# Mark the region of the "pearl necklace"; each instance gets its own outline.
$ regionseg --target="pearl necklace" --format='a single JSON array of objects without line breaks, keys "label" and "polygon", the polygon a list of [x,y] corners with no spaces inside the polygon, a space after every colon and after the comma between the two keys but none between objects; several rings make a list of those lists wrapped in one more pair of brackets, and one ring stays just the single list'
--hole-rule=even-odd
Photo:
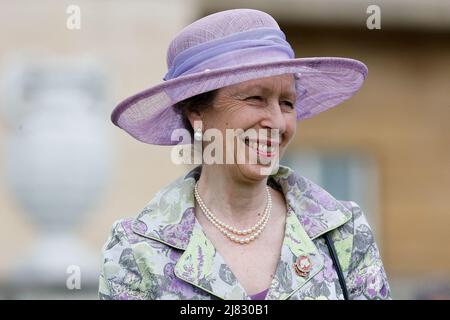
[{"label": "pearl necklace", "polygon": [[[237,243],[242,244],[246,244],[256,239],[261,233],[265,227],[268,221],[271,214],[272,205],[272,201],[270,192],[268,186],[266,186],[267,198],[267,204],[263,215],[261,219],[252,227],[244,230],[240,230],[225,223],[218,219],[206,206],[200,196],[198,190],[198,180],[194,188],[194,195],[196,199],[199,204],[201,210],[205,215],[210,222],[226,236],[231,240]],[[250,236],[243,238],[242,235],[250,235]]]}]

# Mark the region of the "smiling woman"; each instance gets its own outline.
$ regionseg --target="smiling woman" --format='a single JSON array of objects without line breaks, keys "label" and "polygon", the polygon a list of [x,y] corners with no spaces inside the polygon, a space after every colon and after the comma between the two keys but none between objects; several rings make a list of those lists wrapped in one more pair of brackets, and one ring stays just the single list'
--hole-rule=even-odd
[{"label": "smiling woman", "polygon": [[228,160],[224,163],[203,163],[161,190],[136,218],[117,221],[103,249],[104,261],[100,278],[99,297],[103,299],[282,299],[390,299],[389,286],[373,235],[362,211],[355,202],[337,200],[321,187],[278,163],[296,132],[297,120],[308,118],[335,106],[349,98],[360,88],[367,72],[366,67],[359,61],[342,58],[319,58],[297,59],[275,20],[264,12],[248,9],[236,9],[215,13],[196,21],[181,31],[170,44],[168,52],[168,70],[163,83],[130,97],[117,106],[112,115],[113,122],[139,140],[150,144],[171,145],[179,143],[170,139],[173,130],[188,129],[192,138],[206,152],[212,143],[210,132],[227,137],[228,129],[235,133],[219,147]]},{"label": "smiling woman", "polygon": [[[221,154],[229,161],[220,161],[232,165],[226,166],[208,166],[203,169],[205,182],[209,174],[220,176],[226,172],[219,174],[217,170],[226,170],[227,175],[241,176],[250,181],[259,180],[261,176],[261,170],[268,165],[273,165],[269,160],[282,156],[287,146],[295,134],[296,128],[296,110],[284,101],[287,92],[295,92],[295,81],[292,74],[286,74],[252,80],[218,89],[211,106],[201,111],[190,112],[186,115],[191,125],[200,124],[199,130],[215,129],[216,134],[222,137],[227,136],[227,130],[231,130],[236,133],[233,140],[226,139],[222,147]],[[221,184],[218,180],[216,184],[225,187],[225,182]],[[260,99],[251,99],[256,93]],[[200,180],[201,189],[204,182]],[[206,149],[209,143],[204,142]],[[243,160],[239,155],[245,155]],[[208,173],[210,169],[216,172]],[[263,201],[259,198],[254,201]],[[256,161],[251,161],[253,157]]]}]

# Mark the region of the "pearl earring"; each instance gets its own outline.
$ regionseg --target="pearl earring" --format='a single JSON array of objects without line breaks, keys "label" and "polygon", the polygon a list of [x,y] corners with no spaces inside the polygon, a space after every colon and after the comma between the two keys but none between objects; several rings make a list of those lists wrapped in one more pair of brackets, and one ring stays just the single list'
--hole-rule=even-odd
[{"label": "pearl earring", "polygon": [[194,138],[197,141],[201,141],[202,139],[202,129],[199,127],[195,129]]}]

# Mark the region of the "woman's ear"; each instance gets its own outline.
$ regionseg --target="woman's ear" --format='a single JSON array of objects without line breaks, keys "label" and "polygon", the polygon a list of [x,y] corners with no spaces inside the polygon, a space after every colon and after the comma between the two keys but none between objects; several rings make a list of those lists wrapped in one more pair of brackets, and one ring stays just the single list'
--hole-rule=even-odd
[{"label": "woman's ear", "polygon": [[192,127],[195,131],[196,126],[195,123],[202,122],[202,116],[200,112],[198,111],[192,111],[187,114],[187,117]]}]

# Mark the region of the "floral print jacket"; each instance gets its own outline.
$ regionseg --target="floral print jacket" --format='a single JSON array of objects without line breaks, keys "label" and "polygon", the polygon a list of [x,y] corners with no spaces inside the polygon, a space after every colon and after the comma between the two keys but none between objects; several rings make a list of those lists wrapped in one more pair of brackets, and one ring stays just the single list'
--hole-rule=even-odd
[{"label": "floral print jacket", "polygon": [[[119,220],[114,225],[111,233],[103,249],[102,269],[99,281],[99,299],[251,299],[220,255],[205,235],[194,214],[194,185],[201,172],[201,166],[197,166],[161,190],[136,218]],[[350,299],[391,299],[389,285],[372,232],[362,211],[355,202],[337,200],[322,188],[285,166],[280,166],[279,171],[270,177],[268,183],[284,193],[288,208],[284,238],[279,262],[266,298],[272,300],[293,299],[344,299],[343,293],[336,270],[323,237],[326,232],[330,235],[344,276]],[[297,258],[306,254],[312,265],[307,275],[299,276],[292,266]]]}]

